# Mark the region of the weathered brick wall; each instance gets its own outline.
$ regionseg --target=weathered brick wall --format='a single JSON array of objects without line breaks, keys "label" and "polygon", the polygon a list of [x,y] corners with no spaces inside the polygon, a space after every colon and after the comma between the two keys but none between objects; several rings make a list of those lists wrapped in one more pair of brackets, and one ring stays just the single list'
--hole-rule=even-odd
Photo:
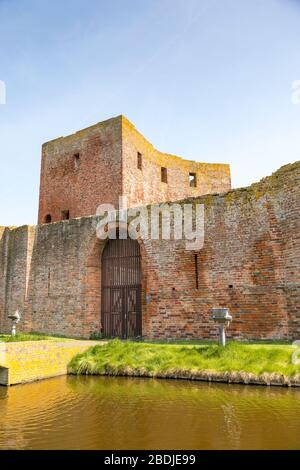
[{"label": "weathered brick wall", "polygon": [[276,211],[277,217],[280,221],[278,236],[282,241],[278,243],[282,251],[278,250],[284,274],[284,284],[283,289],[285,301],[285,307],[289,314],[289,333],[295,338],[300,339],[300,214],[300,163],[285,167],[277,173],[274,182],[277,192]]},{"label": "weathered brick wall", "polygon": [[[207,338],[216,336],[216,329],[210,318],[211,307],[228,307],[235,318],[229,333],[234,338],[298,338],[300,334],[300,220],[299,216],[300,194],[300,162],[282,168],[272,176],[248,188],[231,191],[225,194],[203,196],[189,201],[205,204],[205,243],[201,252],[187,251],[183,241],[164,241],[146,240],[141,245],[143,272],[143,335],[154,338]],[[100,328],[101,294],[101,255],[105,243],[96,239],[97,217],[87,217],[66,222],[38,226],[28,238],[28,229],[1,229],[0,254],[1,266],[0,293],[6,292],[5,299],[0,298],[2,325],[6,325],[4,319],[9,309],[16,306],[25,296],[23,329],[86,337]],[[195,253],[198,255],[198,289],[196,285]],[[31,257],[28,247],[32,249]]]},{"label": "weathered brick wall", "polygon": [[[78,132],[72,135],[54,140],[43,145],[42,152],[39,215],[39,224],[45,223],[47,215],[51,215],[52,222],[63,220],[62,211],[69,211],[70,218],[95,215],[97,207],[101,204],[112,204],[118,207],[118,196],[127,195],[129,205],[144,204],[180,199],[190,196],[230,190],[230,165],[204,164],[186,161],[178,157],[160,153],[153,148],[125,117],[119,116]],[[197,188],[191,188],[189,184],[189,172],[195,172],[197,176]],[[168,184],[161,182],[161,166],[168,168]],[[137,170],[137,152],[142,152],[143,164],[143,171]]]},{"label": "weathered brick wall", "polygon": [[[98,205],[105,203],[117,204],[121,189],[121,117],[105,121],[66,137],[60,138],[44,144],[42,150],[39,216],[39,224],[44,223],[46,215],[50,214],[53,222],[62,220],[62,211],[68,210],[71,218],[81,217],[88,215],[95,215]],[[79,154],[79,160],[74,156]]]},{"label": "weathered brick wall", "polygon": [[0,322],[0,328],[7,331],[10,327],[11,322],[7,318],[7,314],[14,313],[17,309],[24,311],[27,292],[28,280],[28,275],[30,268],[32,242],[34,235],[35,227],[25,226],[16,228],[8,228],[0,231]]},{"label": "weathered brick wall", "polygon": [[[195,197],[200,195],[225,192],[231,189],[231,181],[230,166],[226,164],[219,164],[201,163],[185,160],[176,156],[162,153],[156,150],[136,129],[125,117],[123,117],[122,136],[123,174],[123,194],[128,197],[129,206],[144,205],[158,203],[168,201],[176,201],[190,196]],[[197,187],[191,187],[189,181],[189,173],[196,173]],[[161,167],[167,168],[168,183],[161,182]],[[137,155],[138,151],[142,156],[142,170],[137,167]]]},{"label": "weathered brick wall", "polygon": [[229,332],[230,336],[238,338],[296,338],[300,336],[300,265],[299,254],[300,250],[299,187],[300,164],[296,163],[283,168],[271,177],[248,188],[232,191],[224,195],[203,197],[197,200],[205,204],[205,246],[198,254],[198,273],[199,289],[195,289],[195,253],[186,251],[180,244],[174,242],[171,250],[166,242],[151,242],[151,256],[148,267],[148,286],[155,286],[151,292],[152,298],[144,322],[144,331],[155,337],[198,337],[210,337],[217,332],[210,319],[210,311],[212,307],[228,307],[233,315],[234,321]]},{"label": "weathered brick wall", "polygon": [[[95,238],[96,218],[90,218],[83,218],[47,225],[40,225],[37,229],[34,243],[28,289],[27,303],[25,314],[27,328],[50,333],[59,333],[72,336],[89,336],[92,331],[98,331],[100,320],[99,316],[100,304],[95,307],[98,313],[88,322],[88,289],[92,286],[86,281],[89,274],[88,257]],[[98,295],[100,300],[99,284],[95,293],[95,302]]]}]

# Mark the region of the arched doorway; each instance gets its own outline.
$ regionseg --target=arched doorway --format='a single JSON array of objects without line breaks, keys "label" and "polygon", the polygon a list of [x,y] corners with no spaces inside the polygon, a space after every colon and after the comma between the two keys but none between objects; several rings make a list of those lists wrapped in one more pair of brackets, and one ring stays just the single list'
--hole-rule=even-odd
[{"label": "arched doorway", "polygon": [[123,240],[108,240],[102,255],[102,325],[102,331],[105,336],[109,337],[132,338],[141,336],[142,332],[141,289],[141,264],[140,247],[137,241],[129,239]]}]

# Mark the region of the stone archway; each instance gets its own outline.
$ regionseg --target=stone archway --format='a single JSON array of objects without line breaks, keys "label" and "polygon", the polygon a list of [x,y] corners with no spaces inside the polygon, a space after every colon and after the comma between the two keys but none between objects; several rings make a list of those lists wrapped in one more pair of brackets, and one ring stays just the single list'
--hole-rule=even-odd
[{"label": "stone archway", "polygon": [[[83,331],[83,336],[88,337],[92,334],[98,334],[103,333],[102,314],[102,255],[105,248],[111,239],[103,240],[96,237],[90,241],[87,257],[85,284],[85,297],[84,308]],[[147,288],[147,253],[142,239],[137,239],[136,243],[139,245],[140,254],[141,270],[141,333],[145,334],[148,329],[147,308],[146,296]]]}]

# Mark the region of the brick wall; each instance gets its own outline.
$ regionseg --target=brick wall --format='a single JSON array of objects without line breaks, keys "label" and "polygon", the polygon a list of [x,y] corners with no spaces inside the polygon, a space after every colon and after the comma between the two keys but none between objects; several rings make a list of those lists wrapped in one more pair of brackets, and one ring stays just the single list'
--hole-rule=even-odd
[{"label": "brick wall", "polygon": [[195,289],[195,280],[194,253],[185,251],[179,243],[173,243],[172,250],[161,242],[151,242],[151,258],[149,262],[148,284],[156,287],[151,291],[152,299],[144,323],[144,330],[154,337],[198,337],[213,337],[217,332],[210,319],[210,311],[212,307],[228,307],[233,315],[234,321],[228,335],[237,338],[261,338],[278,339],[297,338],[300,334],[300,302],[299,251],[300,247],[299,232],[300,227],[299,210],[299,187],[300,163],[283,168],[273,176],[249,188],[233,191],[223,195],[199,198],[198,202],[204,202],[206,215],[204,248],[198,253],[198,275],[199,289]]},{"label": "brick wall", "polygon": [[89,215],[95,215],[98,205],[105,203],[117,204],[121,189],[121,118],[114,118],[100,123],[69,136],[60,138],[44,144],[42,150],[39,215],[39,224],[44,223],[46,217],[49,213],[53,222],[62,220],[62,211],[69,211],[70,218],[74,218]]},{"label": "brick wall", "polygon": [[0,231],[0,310],[6,314],[0,316],[0,329],[7,330],[10,326],[10,322],[6,316],[14,312],[18,309],[24,310],[25,301],[27,293],[28,281],[28,274],[29,274],[35,227],[26,226],[15,228],[8,228]]},{"label": "brick wall", "polygon": [[[122,136],[123,178],[123,194],[128,197],[129,206],[144,205],[177,200],[192,196],[193,197],[205,194],[218,193],[227,191],[231,189],[231,183],[230,166],[226,164],[217,164],[201,163],[185,160],[179,157],[163,153],[156,150],[136,129],[125,117],[122,117]],[[189,173],[196,173],[196,187],[191,187],[189,180]],[[167,168],[167,184],[161,181],[161,168]],[[137,167],[137,153],[140,153],[142,157],[142,170]]]},{"label": "brick wall", "polygon": [[[126,194],[130,207],[140,203],[147,204],[209,193],[226,191],[230,189],[230,165],[206,164],[187,161],[177,157],[160,153],[142,136],[126,118],[119,116],[78,132],[72,135],[54,140],[43,145],[42,152],[39,215],[39,224],[44,223],[49,214],[52,222],[63,220],[63,212],[68,210],[70,218],[94,215],[99,204],[112,204],[118,207],[118,197]],[[189,172],[197,174],[197,188],[189,187]],[[168,183],[161,183],[161,167],[167,167]],[[137,169],[137,152],[142,152],[142,170]]]},{"label": "brick wall", "polygon": [[[145,240],[141,245],[143,272],[143,335],[153,338],[211,338],[216,336],[216,329],[210,318],[211,307],[228,307],[233,315],[234,321],[229,331],[230,336],[237,338],[256,338],[285,339],[300,338],[300,237],[299,198],[300,162],[284,167],[273,175],[248,188],[240,189],[219,195],[209,195],[189,199],[181,202],[203,203],[205,207],[205,243],[201,252],[187,251],[183,241],[165,241]],[[0,289],[0,320],[3,329],[9,328],[5,319],[9,310],[20,304],[24,309],[22,329],[87,337],[100,328],[101,294],[101,258],[104,242],[97,240],[95,231],[98,218],[94,217],[85,217],[79,219],[31,228],[5,229],[0,231],[0,252],[1,266]],[[198,255],[198,290],[196,284],[195,254]]]},{"label": "brick wall", "polygon": [[[73,336],[89,336],[91,331],[98,331],[100,320],[99,315],[100,305],[94,307],[98,309],[86,330],[86,319],[88,312],[87,295],[93,281],[92,278],[87,286],[86,280],[89,274],[88,257],[90,248],[95,238],[96,218],[83,218],[54,224],[38,226],[35,237],[26,307],[25,312],[25,322],[34,330],[57,333]],[[99,285],[95,293],[95,299],[100,298]]]}]

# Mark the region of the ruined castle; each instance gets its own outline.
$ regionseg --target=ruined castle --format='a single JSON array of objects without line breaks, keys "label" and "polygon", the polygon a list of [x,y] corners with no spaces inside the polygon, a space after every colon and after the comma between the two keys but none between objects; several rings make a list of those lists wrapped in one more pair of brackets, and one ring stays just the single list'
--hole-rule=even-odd
[{"label": "ruined castle", "polygon": [[[228,307],[234,318],[228,336],[243,339],[294,339],[300,336],[300,216],[300,162],[285,166],[271,176],[247,188],[231,190],[230,166],[222,164],[197,163],[159,152],[145,139],[125,117],[120,116],[42,145],[42,158],[38,226],[0,227],[0,332],[9,330],[8,314],[19,308],[23,317],[19,327],[24,331],[34,331],[80,337],[89,337],[93,334],[122,337],[171,338],[213,338],[218,334],[210,316],[212,307]],[[181,240],[144,239],[132,240],[100,240],[95,233],[99,217],[95,214],[100,203],[117,206],[121,195],[127,197],[129,207],[144,206],[150,210],[152,205],[170,201],[183,205],[189,202],[203,204],[205,209],[205,235],[202,249],[188,251]]]}]

